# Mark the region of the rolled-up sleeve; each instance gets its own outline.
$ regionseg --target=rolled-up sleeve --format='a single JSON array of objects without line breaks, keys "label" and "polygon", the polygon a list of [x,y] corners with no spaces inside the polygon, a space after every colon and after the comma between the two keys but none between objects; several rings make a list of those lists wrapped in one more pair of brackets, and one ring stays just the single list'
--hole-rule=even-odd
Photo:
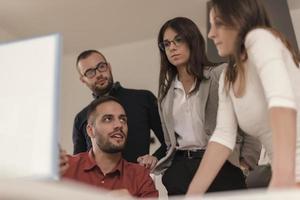
[{"label": "rolled-up sleeve", "polygon": [[217,123],[216,128],[211,138],[210,137],[210,142],[216,142],[221,144],[233,150],[235,146],[236,142],[237,130],[237,122],[232,103],[230,96],[226,94],[226,92],[224,88],[224,79],[225,71],[227,70],[224,70],[220,78],[219,83],[219,92],[218,90],[219,98],[219,104],[217,116]]},{"label": "rolled-up sleeve", "polygon": [[268,30],[259,28],[261,29],[256,29],[247,34],[245,42],[245,46],[247,50],[248,58],[249,62],[254,65],[261,81],[269,108],[274,107],[286,107],[295,109],[297,108],[295,98],[291,81],[288,70],[287,64],[285,47],[280,38],[276,36]]}]

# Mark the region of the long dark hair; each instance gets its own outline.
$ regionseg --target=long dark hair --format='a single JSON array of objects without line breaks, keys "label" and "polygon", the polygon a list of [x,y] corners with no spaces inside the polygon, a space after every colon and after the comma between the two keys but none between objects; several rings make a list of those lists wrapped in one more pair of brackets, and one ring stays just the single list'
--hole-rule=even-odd
[{"label": "long dark hair", "polygon": [[261,0],[210,0],[211,5],[215,12],[219,15],[223,22],[225,26],[231,27],[239,30],[235,43],[235,51],[233,55],[229,57],[229,63],[228,68],[226,72],[225,79],[225,86],[227,93],[237,79],[238,74],[239,76],[239,83],[238,94],[242,96],[245,91],[245,69],[243,63],[248,59],[247,54],[244,43],[245,43],[245,38],[248,32],[256,28],[260,27],[265,28],[271,31],[275,36],[279,37],[292,54],[294,60],[297,66],[298,66],[299,59],[296,52],[293,49],[285,37],[278,31],[273,28],[272,27],[269,17]]},{"label": "long dark hair", "polygon": [[[173,29],[176,33],[182,37],[186,43],[190,51],[190,56],[188,61],[188,65],[187,72],[196,78],[196,86],[191,93],[195,92],[199,87],[200,82],[203,78],[203,70],[205,66],[210,66],[215,65],[208,60],[205,50],[205,41],[198,28],[196,24],[191,20],[187,18],[183,17],[176,17],[166,22],[161,28],[159,32],[158,39],[158,44],[163,42],[164,32],[169,28]],[[171,85],[171,84],[178,72],[176,67],[170,63],[164,50],[160,49],[160,54],[161,62],[160,66],[159,85],[158,96],[160,103],[167,93]]]}]

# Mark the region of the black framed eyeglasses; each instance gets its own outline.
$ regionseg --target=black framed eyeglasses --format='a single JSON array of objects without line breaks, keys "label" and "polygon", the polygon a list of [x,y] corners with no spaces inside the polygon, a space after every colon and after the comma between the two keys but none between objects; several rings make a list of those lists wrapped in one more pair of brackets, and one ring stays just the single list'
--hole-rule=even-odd
[{"label": "black framed eyeglasses", "polygon": [[106,62],[101,62],[97,64],[96,67],[88,69],[83,75],[87,77],[88,78],[93,78],[96,74],[97,69],[99,72],[103,72],[107,71],[108,67],[108,63]]},{"label": "black framed eyeglasses", "polygon": [[173,40],[169,41],[170,40],[165,40],[161,42],[158,44],[160,49],[163,51],[165,51],[169,49],[171,45],[171,43],[172,43],[177,47],[181,46],[184,42],[185,44],[185,41],[183,37],[177,35]]}]

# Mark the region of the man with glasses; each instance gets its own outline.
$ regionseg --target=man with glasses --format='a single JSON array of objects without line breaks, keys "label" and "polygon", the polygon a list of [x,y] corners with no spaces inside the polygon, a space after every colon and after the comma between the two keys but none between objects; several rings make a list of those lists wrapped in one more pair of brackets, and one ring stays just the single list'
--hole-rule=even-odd
[{"label": "man with glasses", "polygon": [[[119,82],[114,82],[113,79],[111,66],[107,61],[103,54],[96,50],[88,50],[83,52],[77,57],[77,61],[76,63],[81,82],[85,84],[92,92],[93,97],[96,99],[102,96],[109,95],[118,99],[123,105],[128,117],[128,126],[129,128],[127,144],[123,152],[123,157],[128,161],[133,162],[137,162],[150,169],[154,168],[158,160],[164,156],[166,151],[166,146],[164,142],[164,138],[161,126],[161,122],[159,117],[156,98],[150,91],[129,89],[122,87]],[[87,119],[86,115],[88,108],[88,106],[77,114],[74,121],[73,132],[73,136],[74,154],[87,151],[91,148],[91,141],[86,132]],[[160,142],[161,145],[152,156],[149,155],[150,137],[150,130],[152,130]]]}]

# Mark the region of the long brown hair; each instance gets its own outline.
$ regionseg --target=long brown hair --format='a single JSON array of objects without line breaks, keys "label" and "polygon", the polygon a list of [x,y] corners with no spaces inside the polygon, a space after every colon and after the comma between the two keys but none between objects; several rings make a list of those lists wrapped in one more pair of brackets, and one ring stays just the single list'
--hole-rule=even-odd
[{"label": "long brown hair", "polygon": [[[176,17],[166,22],[161,28],[159,32],[158,39],[158,44],[164,41],[163,40],[164,34],[167,28],[173,29],[176,33],[182,37],[186,43],[190,51],[190,56],[188,61],[188,65],[187,72],[196,78],[196,86],[191,93],[195,92],[199,87],[201,80],[204,78],[203,73],[204,66],[210,66],[215,65],[208,60],[205,50],[205,41],[198,28],[196,24],[191,20],[187,18],[183,17]],[[158,96],[160,103],[167,93],[171,85],[171,84],[178,72],[176,67],[170,63],[164,50],[160,49],[160,55],[161,61],[160,65],[159,86]]]},{"label": "long brown hair", "polygon": [[240,97],[244,94],[246,85],[245,80],[245,68],[243,64],[248,58],[246,50],[244,44],[247,33],[254,29],[259,27],[264,28],[268,30],[273,33],[277,37],[279,37],[284,44],[289,50],[293,57],[295,63],[299,68],[299,56],[289,43],[287,39],[278,31],[272,27],[271,23],[262,1],[260,0],[210,0],[212,8],[221,18],[226,26],[232,27],[238,29],[238,34],[235,43],[235,50],[234,54],[229,57],[229,64],[226,72],[225,79],[225,88],[227,93],[239,76],[239,87],[237,93]]}]

